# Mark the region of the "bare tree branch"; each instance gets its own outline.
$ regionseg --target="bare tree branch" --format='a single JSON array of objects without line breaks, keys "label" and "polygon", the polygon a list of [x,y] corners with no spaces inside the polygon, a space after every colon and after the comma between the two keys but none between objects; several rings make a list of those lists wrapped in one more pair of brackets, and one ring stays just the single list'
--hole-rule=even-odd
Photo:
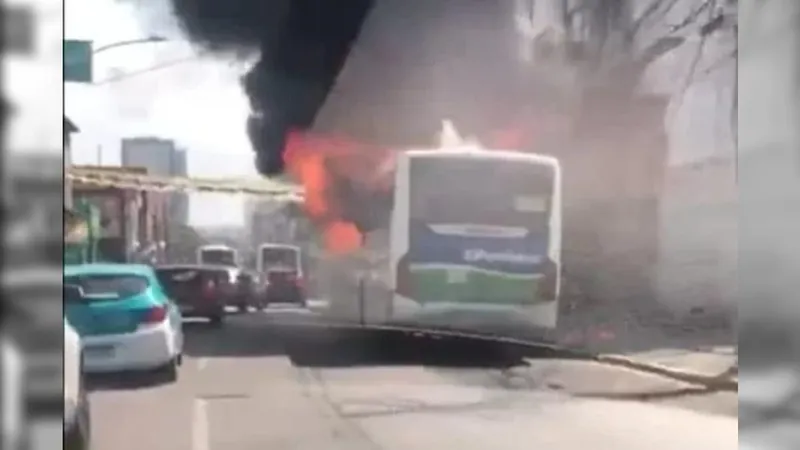
[{"label": "bare tree branch", "polygon": [[[686,94],[694,79],[697,69],[697,67],[703,55],[708,34],[701,34],[700,41],[697,46],[691,62],[681,90],[678,96],[678,102],[673,111],[678,111],[681,107]],[[714,7],[716,3],[716,0],[709,0],[708,2],[708,10],[710,18],[714,13]]]},{"label": "bare tree branch", "polygon": [[654,0],[642,14],[639,18],[635,20],[633,25],[628,33],[630,39],[634,39],[639,32],[643,25],[654,17],[656,13],[660,12],[660,19],[661,19],[672,10],[679,0],[666,0],[669,2],[665,4],[665,0]]},{"label": "bare tree branch", "polygon": [[711,7],[716,3],[715,0],[706,0],[706,1],[693,10],[686,18],[677,24],[673,25],[670,29],[670,33],[673,34],[693,24],[695,24],[699,16],[706,10]]},{"label": "bare tree branch", "polygon": [[683,87],[679,95],[682,98],[688,90],[694,80],[698,65],[701,59],[704,52],[705,45],[707,41],[707,34],[700,37],[700,41],[697,46],[690,65],[689,70],[684,81]]}]

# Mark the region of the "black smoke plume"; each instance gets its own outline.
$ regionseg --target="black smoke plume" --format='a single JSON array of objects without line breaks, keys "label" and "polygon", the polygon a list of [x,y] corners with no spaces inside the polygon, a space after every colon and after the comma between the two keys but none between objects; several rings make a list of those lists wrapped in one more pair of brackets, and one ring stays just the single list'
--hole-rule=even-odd
[{"label": "black smoke plume", "polygon": [[264,175],[277,175],[284,171],[283,152],[286,134],[290,129],[303,129],[310,126],[338,75],[374,1],[367,0],[170,0],[175,14],[182,28],[192,40],[214,50],[257,49],[261,57],[242,79],[242,85],[250,100],[251,115],[246,126],[256,157],[257,170]]}]

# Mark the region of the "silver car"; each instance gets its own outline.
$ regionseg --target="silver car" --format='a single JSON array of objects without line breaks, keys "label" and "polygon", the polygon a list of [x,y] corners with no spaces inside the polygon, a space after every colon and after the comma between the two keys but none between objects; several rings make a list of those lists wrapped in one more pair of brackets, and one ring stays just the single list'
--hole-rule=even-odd
[{"label": "silver car", "polygon": [[79,335],[65,320],[64,325],[64,448],[68,450],[85,450],[90,448],[90,422],[89,405],[84,378],[83,365],[83,353]]}]

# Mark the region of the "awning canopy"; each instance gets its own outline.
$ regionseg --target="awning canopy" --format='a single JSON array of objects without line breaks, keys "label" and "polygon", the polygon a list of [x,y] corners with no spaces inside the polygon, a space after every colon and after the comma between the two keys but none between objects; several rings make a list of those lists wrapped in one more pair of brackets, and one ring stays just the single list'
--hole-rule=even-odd
[{"label": "awning canopy", "polygon": [[261,178],[253,179],[193,178],[183,177],[164,177],[143,174],[107,171],[94,168],[71,167],[65,176],[74,183],[75,188],[79,189],[81,185],[86,186],[111,188],[140,191],[199,193],[214,193],[243,194],[268,197],[278,200],[291,201],[302,201],[303,197],[302,188],[296,185]]}]

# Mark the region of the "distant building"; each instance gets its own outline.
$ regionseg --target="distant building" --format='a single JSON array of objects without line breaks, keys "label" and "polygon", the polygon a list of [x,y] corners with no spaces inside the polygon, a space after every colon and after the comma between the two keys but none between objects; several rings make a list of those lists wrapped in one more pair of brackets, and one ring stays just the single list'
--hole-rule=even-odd
[{"label": "distant building", "polygon": [[174,162],[176,149],[175,142],[171,140],[152,137],[139,137],[135,138],[126,138],[122,140],[121,151],[121,161],[123,166],[128,167],[145,167],[150,175],[163,176],[172,176],[175,172],[175,164]]},{"label": "distant building", "polygon": [[[148,174],[166,177],[184,177],[188,175],[187,155],[186,150],[177,148],[174,140],[152,137],[123,138],[121,148],[121,162],[124,167],[142,167],[147,169]],[[184,193],[175,193],[170,196],[169,205],[169,220],[173,223],[188,225],[189,217],[189,195]]]}]

